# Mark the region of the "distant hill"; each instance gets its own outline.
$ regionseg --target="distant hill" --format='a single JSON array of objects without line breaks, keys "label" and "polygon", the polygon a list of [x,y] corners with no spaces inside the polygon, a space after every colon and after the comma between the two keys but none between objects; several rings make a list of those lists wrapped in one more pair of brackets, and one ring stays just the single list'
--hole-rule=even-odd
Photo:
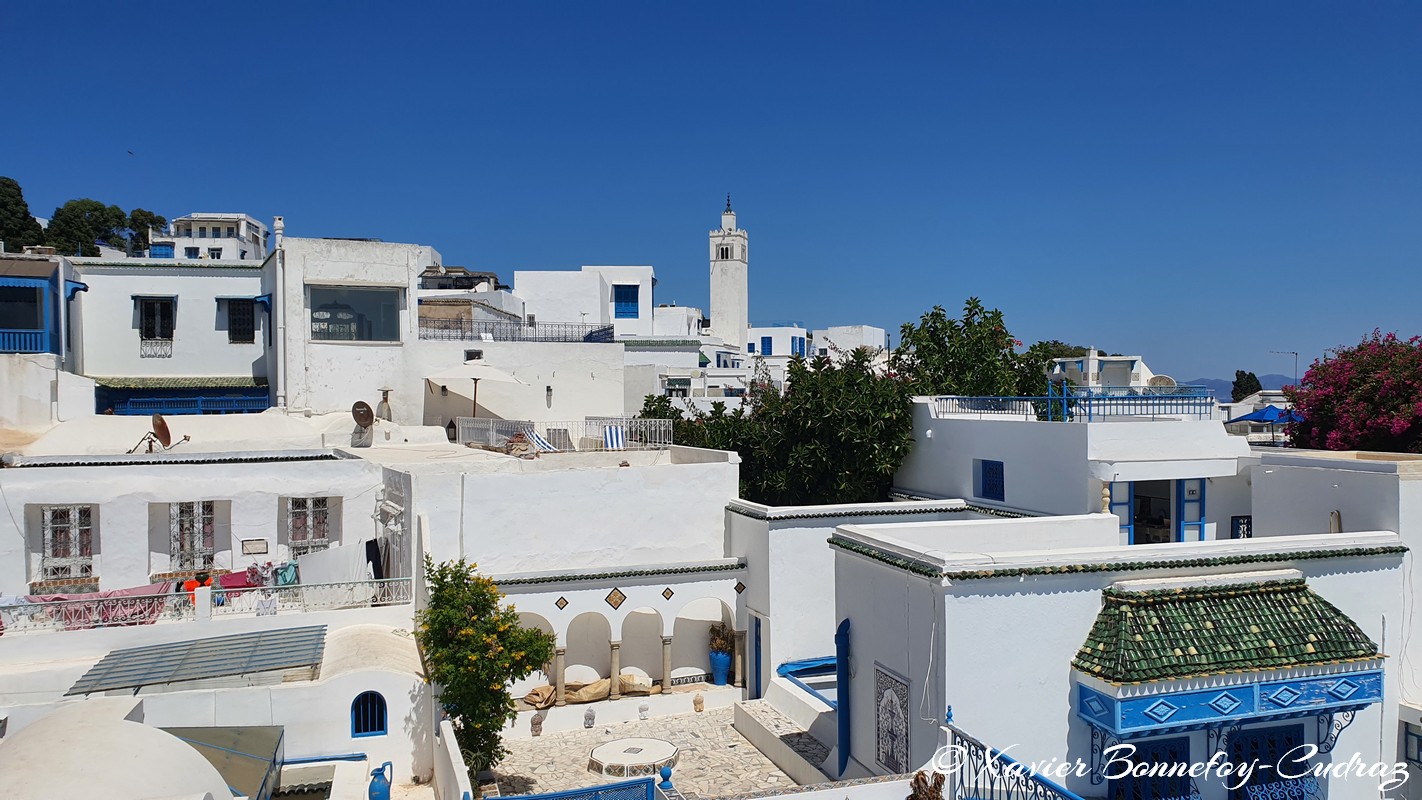
[{"label": "distant hill", "polygon": [[[1233,384],[1233,379],[1199,378],[1183,382],[1189,385],[1198,385],[1208,387],[1219,402],[1231,402],[1231,392]],[[1257,376],[1263,388],[1267,390],[1276,390],[1295,382],[1292,376],[1277,374],[1266,374]]]}]

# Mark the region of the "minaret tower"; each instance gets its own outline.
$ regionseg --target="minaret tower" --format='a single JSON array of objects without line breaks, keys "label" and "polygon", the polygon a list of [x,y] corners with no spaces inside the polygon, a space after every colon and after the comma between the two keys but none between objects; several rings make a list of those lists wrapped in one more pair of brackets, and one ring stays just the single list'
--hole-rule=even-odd
[{"label": "minaret tower", "polygon": [[748,324],[748,235],[745,230],[737,228],[735,215],[728,195],[720,229],[709,231],[710,255],[710,306],[711,332],[720,337],[725,343],[741,352],[745,352]]}]

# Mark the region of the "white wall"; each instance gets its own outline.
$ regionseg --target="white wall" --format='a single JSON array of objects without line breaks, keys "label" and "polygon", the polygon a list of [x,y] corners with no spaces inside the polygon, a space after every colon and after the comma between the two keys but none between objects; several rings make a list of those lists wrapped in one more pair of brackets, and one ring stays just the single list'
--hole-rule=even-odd
[{"label": "white wall", "polygon": [[[416,299],[419,272],[441,262],[438,252],[428,246],[339,240],[285,238],[278,256],[285,262],[282,305],[287,337],[285,358],[288,406],[325,411],[349,409],[355,400],[363,399],[374,406],[381,395],[375,390],[386,384],[394,389],[390,401],[396,412],[396,421],[407,425],[420,420],[421,388],[416,381],[403,380],[402,364],[411,345],[418,342]],[[403,292],[398,328],[399,342],[311,341],[311,322],[307,286],[327,286],[400,288]]]},{"label": "white wall", "polygon": [[0,428],[41,432],[57,422],[95,414],[94,381],[61,370],[58,356],[51,354],[0,354],[0,410]]},{"label": "white wall", "polygon": [[808,356],[810,347],[807,330],[797,326],[778,326],[776,327],[752,327],[748,329],[747,342],[754,345],[756,355],[765,356],[764,347],[764,337],[770,337],[772,341],[771,357],[788,357],[794,354],[792,350],[792,338],[802,338],[806,339],[805,349]]},{"label": "white wall", "polygon": [[[432,776],[434,740],[430,688],[420,676],[368,668],[329,679],[240,688],[143,694],[146,724],[160,727],[281,725],[284,729],[285,756],[295,758],[364,752],[373,768],[387,761],[394,762],[395,782],[408,783],[414,775],[427,782]],[[351,704],[364,691],[378,691],[387,703],[387,735],[352,737]]]},{"label": "white wall", "polygon": [[612,322],[612,311],[607,301],[607,292],[599,275],[590,271],[521,271],[514,271],[514,293],[524,300],[526,314],[533,314],[539,322],[563,322],[593,324],[608,324]]},{"label": "white wall", "polygon": [[697,308],[681,306],[659,306],[653,309],[653,335],[664,336],[698,338],[700,333],[700,322],[703,317],[702,311]]},{"label": "white wall", "polygon": [[1004,500],[1000,505],[1045,513],[1076,514],[1100,511],[1100,485],[1090,480],[1086,457],[1088,425],[1073,423],[1044,423],[1013,420],[934,419],[928,404],[914,402],[914,445],[895,477],[894,490],[929,497],[960,498],[981,503],[1000,504],[974,497],[974,460],[996,460],[1004,463]]},{"label": "white wall", "polygon": [[[255,335],[252,343],[229,343],[227,303],[218,297],[255,297],[265,293],[263,261],[251,261],[245,266],[229,266],[162,260],[102,266],[79,259],[75,260],[76,278],[89,285],[88,292],[79,292],[70,304],[71,313],[82,320],[83,337],[77,344],[85,375],[107,377],[160,376],[217,376],[268,377],[267,332],[270,322],[261,306],[254,308]],[[176,295],[171,357],[140,357],[140,327],[139,304],[134,295]]]},{"label": "white wall", "polygon": [[623,347],[616,343],[503,342],[456,342],[425,340],[405,350],[404,358],[388,365],[394,372],[385,376],[404,386],[413,385],[420,394],[416,407],[424,424],[442,427],[452,418],[472,415],[472,381],[445,384],[450,392],[441,395],[439,386],[423,378],[461,365],[466,350],[477,349],[483,353],[478,363],[506,372],[522,383],[481,380],[478,389],[479,416],[531,420],[580,420],[588,416],[615,416],[625,413]]},{"label": "white wall", "polygon": [[775,667],[787,661],[833,655],[835,572],[833,553],[827,542],[837,526],[881,523],[886,520],[942,523],[936,530],[959,530],[966,512],[952,510],[963,504],[952,502],[874,503],[795,507],[773,507],[736,499],[725,512],[729,555],[747,560],[746,589],[742,598],[747,608],[766,620],[773,632],[773,638],[762,628],[762,686],[768,686]]},{"label": "white wall", "polygon": [[463,493],[463,550],[476,556],[483,570],[499,573],[665,563],[720,558],[724,555],[723,508],[736,495],[738,486],[738,464],[723,462],[558,470],[531,474],[490,474],[464,477]]},{"label": "white wall", "polygon": [[818,354],[821,348],[829,351],[828,355],[832,355],[837,351],[848,352],[861,347],[873,350],[881,350],[887,348],[887,334],[885,330],[877,327],[861,325],[834,326],[824,329],[820,329],[812,331],[812,340],[813,354]]},{"label": "white wall", "polygon": [[[165,513],[161,531],[151,530],[149,504],[209,500],[227,501],[230,508],[230,526],[224,535],[220,527],[216,558],[218,567],[243,569],[248,563],[286,560],[288,551],[280,498],[294,496],[341,496],[341,535],[365,538],[374,532],[371,516],[381,469],[363,460],[345,459],[329,461],[253,463],[20,468],[0,470],[0,486],[8,513],[0,514],[0,594],[29,594],[28,582],[39,573],[39,504],[86,504],[98,506],[98,538],[95,568],[102,590],[147,585],[151,574],[168,570],[169,546]],[[241,556],[242,539],[265,539],[268,555]]]}]

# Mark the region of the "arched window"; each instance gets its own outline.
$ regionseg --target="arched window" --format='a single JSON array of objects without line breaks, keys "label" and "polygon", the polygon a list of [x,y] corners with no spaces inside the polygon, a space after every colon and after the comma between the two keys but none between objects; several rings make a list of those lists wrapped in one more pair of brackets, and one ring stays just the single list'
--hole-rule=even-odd
[{"label": "arched window", "polygon": [[386,701],[378,692],[368,691],[357,696],[351,706],[352,737],[382,736],[387,734],[387,712]]}]

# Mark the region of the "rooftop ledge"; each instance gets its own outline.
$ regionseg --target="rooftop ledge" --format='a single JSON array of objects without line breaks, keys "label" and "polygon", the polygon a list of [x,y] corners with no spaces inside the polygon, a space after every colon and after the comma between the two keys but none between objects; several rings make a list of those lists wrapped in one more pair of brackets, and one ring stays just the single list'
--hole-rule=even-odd
[{"label": "rooftop ledge", "polygon": [[[903,540],[878,533],[874,529],[857,526],[841,526],[830,539],[832,547],[886,563],[928,577],[951,580],[1073,573],[1229,567],[1243,565],[1281,563],[1308,559],[1401,555],[1407,550],[1397,532],[1385,531],[1262,537],[1253,539],[999,552],[947,552],[916,547]],[[1019,521],[1015,524],[1033,525],[1054,519]],[[1111,518],[1115,515],[1085,515]]]}]

